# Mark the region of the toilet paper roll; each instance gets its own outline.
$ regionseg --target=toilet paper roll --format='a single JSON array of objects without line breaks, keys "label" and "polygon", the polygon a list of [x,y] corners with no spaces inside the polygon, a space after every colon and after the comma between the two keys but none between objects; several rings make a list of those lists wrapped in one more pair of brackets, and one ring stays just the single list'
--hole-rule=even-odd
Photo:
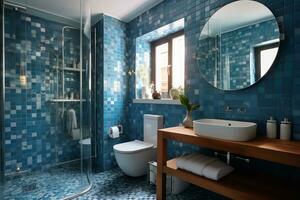
[{"label": "toilet paper roll", "polygon": [[114,138],[119,138],[119,133],[120,135],[119,128],[116,126],[114,126],[110,128],[109,131],[109,137]]}]

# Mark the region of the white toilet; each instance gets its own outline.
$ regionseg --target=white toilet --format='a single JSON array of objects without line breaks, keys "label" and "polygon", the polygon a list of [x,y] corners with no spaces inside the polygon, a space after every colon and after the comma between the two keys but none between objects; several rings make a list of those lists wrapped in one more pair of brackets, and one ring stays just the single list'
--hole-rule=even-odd
[{"label": "white toilet", "polygon": [[158,129],[163,128],[163,116],[159,115],[154,115],[144,114],[144,141],[134,140],[134,141],[118,144],[113,146],[114,152],[116,159],[118,165],[125,174],[129,176],[136,177],[141,176],[147,173],[148,166],[148,162],[156,160],[157,131]]}]

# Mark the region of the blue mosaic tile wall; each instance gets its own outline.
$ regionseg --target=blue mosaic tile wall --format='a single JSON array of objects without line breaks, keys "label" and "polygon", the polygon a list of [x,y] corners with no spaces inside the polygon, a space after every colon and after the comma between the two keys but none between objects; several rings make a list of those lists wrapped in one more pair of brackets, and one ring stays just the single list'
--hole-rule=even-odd
[{"label": "blue mosaic tile wall", "polygon": [[225,33],[220,36],[221,43],[220,50],[221,48],[220,58],[221,66],[225,66],[226,58],[228,55],[230,64],[230,88],[235,89],[245,88],[253,83],[255,79],[255,69],[252,69],[254,65],[255,61],[253,56],[255,46],[262,44],[260,43],[271,41],[279,38],[280,34],[276,20],[271,20],[244,27],[237,30]]},{"label": "blue mosaic tile wall", "polygon": [[[297,63],[300,63],[300,8],[300,1],[295,0],[294,3],[294,12],[286,16],[287,20],[286,20],[288,24],[288,28],[287,28],[291,34],[290,38],[291,36],[295,39],[289,43],[292,47],[294,44],[294,49],[289,49],[289,54],[285,55],[288,57],[289,63],[286,64],[286,67],[291,69],[293,70],[293,74],[292,78],[293,82],[292,93],[293,91],[292,102],[292,113],[294,124],[294,132],[300,132],[300,103],[299,105],[300,99],[300,69],[298,66],[297,68]],[[286,9],[288,13],[288,9],[293,9],[291,4],[290,6]],[[296,139],[300,140],[300,134],[299,134],[295,136],[298,138]],[[292,26],[294,23],[294,27]],[[289,78],[291,77],[286,77]]]},{"label": "blue mosaic tile wall", "polygon": [[[78,142],[72,139],[64,130],[61,104],[50,103],[49,100],[56,98],[63,98],[61,93],[56,91],[62,91],[61,70],[55,69],[62,66],[62,29],[64,25],[29,15],[21,10],[16,10],[9,6],[5,8],[5,37],[6,47],[5,58],[6,62],[5,81],[5,145],[5,174],[14,173],[18,166],[22,170],[33,170],[37,169],[58,163],[80,158],[80,150]],[[78,83],[79,76],[75,74],[65,74],[66,83],[65,87],[66,91],[77,90],[79,89],[73,84]],[[68,108],[74,108],[78,114],[79,108],[77,104],[68,104]],[[27,80],[24,85],[21,84],[20,75],[26,75]],[[67,60],[74,56],[72,48],[66,56]],[[79,41],[75,37],[73,41]]]},{"label": "blue mosaic tile wall", "polygon": [[[198,66],[202,66],[203,67],[198,69],[202,72],[202,76],[210,83],[215,86],[219,86],[224,88],[221,84],[219,80],[221,80],[218,75],[222,75],[219,73],[216,77],[215,74],[216,70],[217,72],[216,66],[217,68],[218,62],[219,54],[217,50],[218,48],[218,41],[219,43],[218,37],[208,37],[201,39],[201,42],[198,42],[198,46],[197,48],[198,50],[196,54],[197,62]],[[205,67],[207,66],[212,66],[210,67]]]},{"label": "blue mosaic tile wall", "polygon": [[[274,44],[274,40],[279,38],[279,30],[275,19],[262,22],[237,29],[223,34],[203,39],[199,44],[199,50],[198,57],[199,66],[203,66],[202,72],[206,80],[220,88],[233,89],[239,89],[244,88],[254,83],[255,79],[255,69],[254,65],[255,61],[254,54],[254,48],[263,43],[272,41]],[[218,64],[217,70],[219,78],[215,82],[213,74],[216,68],[211,67],[207,70],[207,66],[216,66],[216,60]],[[229,76],[225,75],[228,73],[226,68],[219,69],[219,66],[226,66],[227,58],[229,63]],[[228,81],[231,83],[224,86],[224,79]]]},{"label": "blue mosaic tile wall", "polygon": [[[282,43],[279,52],[279,56],[269,73],[260,82],[249,88],[239,91],[222,91],[214,88],[202,78],[197,66],[195,57],[198,39],[200,32],[210,16],[223,6],[233,1],[229,0],[212,1],[210,0],[165,0],[165,1],[141,15],[129,23],[128,28],[128,35],[129,39],[128,46],[128,65],[133,70],[135,69],[136,39],[145,34],[184,17],[185,21],[186,51],[186,82],[187,94],[193,102],[201,103],[201,109],[197,112],[195,118],[222,118],[258,122],[258,132],[261,136],[265,134],[265,121],[272,115],[279,121],[286,117],[293,121],[293,125],[294,139],[300,140],[300,107],[299,100],[300,72],[297,66],[297,60],[299,63],[300,52],[299,48],[300,28],[300,6],[298,1],[290,0],[275,0],[277,1],[263,0],[259,1],[271,9],[280,25],[282,31],[285,35],[285,39]],[[164,114],[166,127],[176,125],[183,119],[184,113],[183,109],[178,106],[165,105],[133,104],[131,100],[135,98],[135,80],[134,76],[130,76],[129,81],[129,119],[128,117],[130,139],[142,138],[143,132],[142,121],[143,113]],[[177,151],[181,150],[185,151],[186,148],[181,148],[180,144],[175,144],[171,147],[173,155],[177,154]],[[266,168],[268,170],[278,172],[278,168],[272,166],[263,162],[260,169]],[[227,105],[234,108],[234,112],[225,112],[224,109]],[[246,107],[246,113],[241,113],[237,112],[238,107]]]},{"label": "blue mosaic tile wall", "polygon": [[95,169],[99,170],[103,168],[102,165],[103,156],[102,149],[103,144],[102,140],[103,118],[103,60],[103,19],[101,19],[93,26],[91,31],[92,35],[91,49],[92,55],[92,75],[93,73],[92,80],[92,114],[93,118],[92,123],[92,136],[94,139],[92,140],[93,144],[91,145],[96,148],[92,148],[92,155],[96,155],[96,159],[93,163]]},{"label": "blue mosaic tile wall", "polygon": [[116,166],[115,158],[113,152],[113,145],[122,142],[126,140],[126,134],[120,136],[122,137],[115,139],[111,139],[108,135],[108,131],[110,127],[121,124],[123,125],[126,133],[126,126],[127,80],[127,73],[128,71],[126,63],[126,24],[108,16],[103,15],[102,19],[93,27],[97,29],[96,46],[97,51],[96,76],[96,91],[94,91],[97,97],[96,102],[97,118],[96,122],[97,130],[96,136],[97,144],[97,164],[100,170],[106,170]]}]

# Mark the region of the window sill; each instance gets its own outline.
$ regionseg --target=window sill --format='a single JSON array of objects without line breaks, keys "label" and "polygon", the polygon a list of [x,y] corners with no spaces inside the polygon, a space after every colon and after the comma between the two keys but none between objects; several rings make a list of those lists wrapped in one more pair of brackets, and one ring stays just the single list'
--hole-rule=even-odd
[{"label": "window sill", "polygon": [[133,103],[142,104],[158,104],[173,105],[181,105],[180,101],[179,100],[165,99],[133,99]]}]

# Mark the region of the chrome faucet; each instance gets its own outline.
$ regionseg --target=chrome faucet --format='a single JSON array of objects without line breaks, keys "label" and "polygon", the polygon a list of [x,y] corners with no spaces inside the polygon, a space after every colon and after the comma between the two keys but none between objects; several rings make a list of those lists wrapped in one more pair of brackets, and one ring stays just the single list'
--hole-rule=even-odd
[{"label": "chrome faucet", "polygon": [[240,160],[245,162],[249,164],[250,163],[250,159],[248,158],[241,157],[236,155],[234,155],[230,152],[223,153],[215,152],[214,151],[214,155],[217,157],[221,157],[219,156],[226,158],[226,162],[228,166],[229,164],[230,166],[231,160],[235,159],[236,160]]}]

